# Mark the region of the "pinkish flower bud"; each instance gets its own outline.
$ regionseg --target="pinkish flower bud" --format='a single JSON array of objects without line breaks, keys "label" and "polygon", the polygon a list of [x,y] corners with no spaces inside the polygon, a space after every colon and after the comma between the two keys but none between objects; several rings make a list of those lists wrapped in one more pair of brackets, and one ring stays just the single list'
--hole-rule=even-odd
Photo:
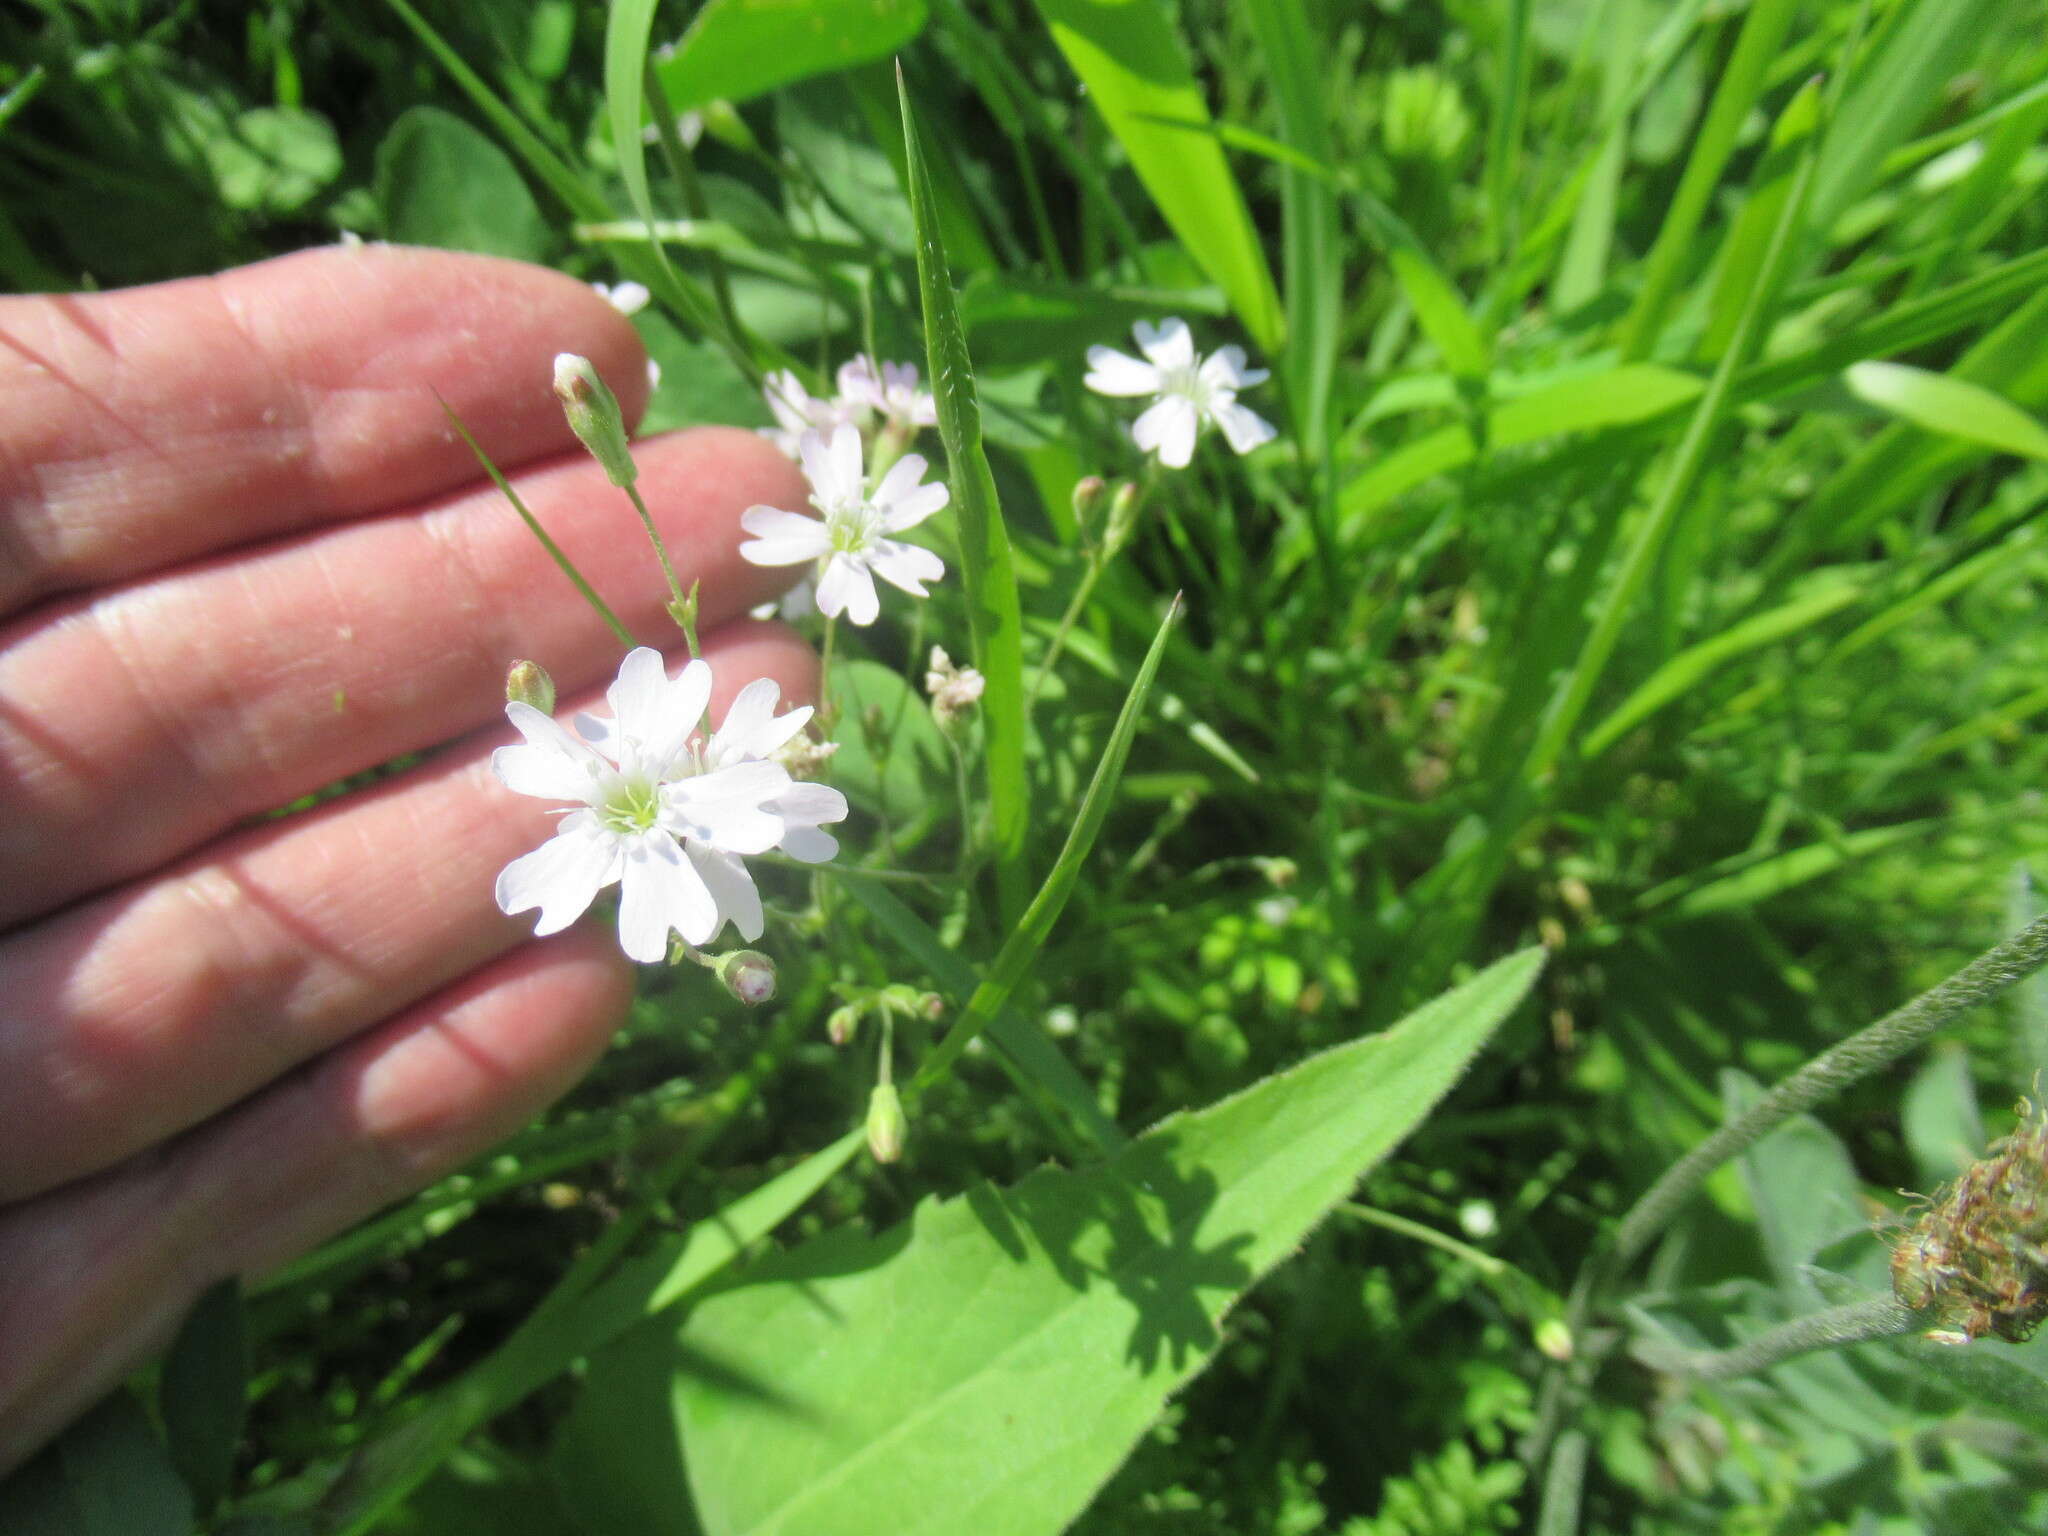
[{"label": "pinkish flower bud", "polygon": [[507,701],[524,703],[544,714],[553,715],[556,699],[556,691],[550,675],[535,662],[523,659],[514,662],[508,671],[505,684]]},{"label": "pinkish flower bud", "polygon": [[744,949],[730,952],[720,958],[716,967],[718,978],[731,996],[749,1007],[759,1006],[775,997],[777,988],[777,969],[771,957],[759,951]]}]

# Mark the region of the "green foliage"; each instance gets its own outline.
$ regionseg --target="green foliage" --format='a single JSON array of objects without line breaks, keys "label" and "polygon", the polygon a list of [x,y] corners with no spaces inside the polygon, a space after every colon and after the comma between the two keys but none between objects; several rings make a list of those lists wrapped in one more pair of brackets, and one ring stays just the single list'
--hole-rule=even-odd
[{"label": "green foliage", "polygon": [[1062,1531],[1179,1386],[1218,1348],[1220,1319],[1245,1288],[1286,1255],[1370,1165],[1419,1121],[1536,979],[1541,953],[1508,959],[1384,1033],[1332,1050],[1212,1108],[1167,1120],[1106,1163],[1083,1174],[1044,1170],[1005,1192],[981,1184],[948,1201],[921,1203],[907,1226],[868,1237],[842,1229],[760,1267],[734,1289],[699,1306],[670,1344],[671,1325],[643,1330],[598,1359],[570,1430],[585,1465],[586,1520],[615,1529],[689,1530],[691,1503],[709,1536],[765,1531],[847,1533],[974,1528],[1023,1536]]},{"label": "green foliage", "polygon": [[[714,0],[700,5],[414,0],[351,8],[44,2],[0,18],[0,277],[19,290],[179,277],[353,232],[531,257],[655,290],[637,324],[664,372],[648,425],[764,424],[759,374],[792,365],[818,388],[856,351],[921,363],[941,424],[921,441],[954,497],[928,528],[950,577],[836,652],[827,686],[852,817],[835,873],[764,875],[784,994],[763,1022],[693,975],[650,978],[619,1045],[562,1107],[492,1157],[250,1288],[247,1378],[199,1322],[150,1393],[114,1399],[0,1491],[0,1530],[189,1529],[226,1478],[220,1532],[916,1528],[1204,1532],[1715,1532],[2030,1529],[2045,1521],[2041,1344],[1867,1343],[1712,1382],[1668,1366],[1886,1290],[1885,1236],[2009,1121],[2048,1056],[2048,982],[1957,1021],[1944,1047],[1783,1126],[1712,1179],[1557,1337],[1583,1266],[1658,1172],[1758,1092],[2034,917],[2044,849],[2048,472],[2048,58],[2035,7],[2010,0],[1240,4],[1217,0]],[[1281,435],[1243,460],[1210,435],[1186,472],[1148,470],[1126,436],[1131,410],[1083,389],[1084,351],[1172,314],[1275,374],[1244,397]],[[894,1025],[911,1124],[901,1164],[858,1157],[876,1031],[835,1050],[822,1026],[842,1000],[897,986],[942,1006]],[[1483,1026],[1382,1028],[1496,957],[1540,940],[1551,956],[1530,1007],[1424,1117]],[[957,738],[939,732],[919,685],[934,642],[987,674],[980,713]],[[1103,514],[1072,499],[1083,475],[1145,486],[1129,546],[1103,561]],[[641,137],[655,89],[708,124],[684,160]],[[1438,1076],[1393,1071],[1403,1041],[1442,1050]],[[1317,1222],[1374,1161],[1355,1209]]]}]

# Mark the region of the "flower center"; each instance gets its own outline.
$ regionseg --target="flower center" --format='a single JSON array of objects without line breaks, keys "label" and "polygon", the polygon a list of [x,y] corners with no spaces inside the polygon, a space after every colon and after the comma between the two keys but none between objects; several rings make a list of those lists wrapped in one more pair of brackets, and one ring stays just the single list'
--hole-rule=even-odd
[{"label": "flower center", "polygon": [[607,829],[620,834],[644,833],[654,827],[659,819],[661,808],[658,785],[651,779],[643,776],[627,777],[621,776],[609,788],[603,804],[598,808],[599,819]]},{"label": "flower center", "polygon": [[835,509],[827,516],[827,529],[831,550],[836,553],[861,553],[869,548],[880,525],[880,514],[870,503],[863,502]]},{"label": "flower center", "polygon": [[1159,393],[1184,396],[1201,409],[1206,408],[1210,392],[1197,367],[1192,365],[1160,369],[1159,374]]}]

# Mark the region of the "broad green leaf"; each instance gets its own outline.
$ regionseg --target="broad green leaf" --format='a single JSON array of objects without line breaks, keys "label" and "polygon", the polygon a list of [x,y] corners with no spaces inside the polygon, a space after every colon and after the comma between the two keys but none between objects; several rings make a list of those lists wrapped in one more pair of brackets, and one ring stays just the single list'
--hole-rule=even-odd
[{"label": "broad green leaf", "polygon": [[1014,924],[1023,913],[1030,880],[1027,862],[1029,792],[1024,763],[1026,723],[1021,647],[1022,621],[1009,536],[983,444],[974,376],[941,237],[939,211],[910,99],[899,73],[899,99],[912,208],[916,229],[916,259],[929,376],[935,397],[940,435],[946,450],[953,514],[957,519],[974,663],[986,680],[982,709],[992,842],[1002,917]]},{"label": "broad green leaf", "polygon": [[387,235],[397,241],[535,260],[546,250],[549,238],[546,225],[518,170],[490,138],[449,112],[425,105],[410,108],[398,118],[377,148],[376,186]]},{"label": "broad green leaf", "polygon": [[1585,735],[1580,754],[1587,760],[1597,756],[1652,715],[1686,695],[1737,657],[1798,633],[1857,600],[1862,588],[1854,583],[1829,584],[1824,589],[1745,620],[1671,658],[1609,716]]},{"label": "broad green leaf", "polygon": [[874,661],[856,658],[834,662],[829,688],[840,720],[834,736],[839,745],[831,766],[832,781],[874,813],[900,825],[920,815],[938,799],[950,798],[951,752],[931,716],[929,704],[896,670]]},{"label": "broad green leaf", "polygon": [[660,1534],[693,1529],[673,1500],[685,1474],[706,1536],[952,1536],[1053,1536],[1072,1521],[1178,1388],[1216,1351],[1221,1319],[1247,1287],[1291,1253],[1356,1180],[1419,1122],[1532,985],[1543,958],[1533,949],[1499,963],[1382,1034],[1335,1048],[1205,1110],[1170,1118],[1105,1165],[1082,1173],[1046,1168],[1007,1190],[983,1184],[952,1200],[926,1200],[907,1224],[875,1236],[841,1229],[764,1264],[737,1287],[698,1304],[678,1333],[644,1329],[596,1361],[580,1408],[611,1429],[585,1441],[592,1455],[616,1452],[601,1474],[620,1508],[652,1523],[608,1527]]},{"label": "broad green leaf", "polygon": [[672,106],[679,111],[700,107],[714,100],[746,101],[783,85],[889,56],[916,37],[926,24],[926,0],[710,0],[697,14],[671,54],[658,60],[655,67]]},{"label": "broad green leaf", "polygon": [[2001,452],[2048,460],[2048,428],[1993,390],[1954,376],[1889,362],[1867,361],[1850,366],[1843,375],[1851,391],[1864,401],[1928,431],[1945,434]]},{"label": "broad green leaf", "polygon": [[0,1536],[192,1536],[195,1526],[190,1495],[173,1468],[140,1403],[124,1388],[100,1403],[27,1464],[0,1482]]},{"label": "broad green leaf", "polygon": [[1210,123],[1207,105],[1168,14],[1153,0],[1036,0],[1053,37],[1169,226],[1196,262],[1223,288],[1254,341],[1269,354],[1279,350],[1283,329],[1281,304],[1242,195],[1219,144],[1180,125]]},{"label": "broad green leaf", "polygon": [[233,1461],[244,1417],[247,1361],[242,1299],[239,1283],[231,1277],[204,1292],[184,1321],[164,1363],[158,1400],[171,1458],[202,1511],[213,1508],[228,1491]]},{"label": "broad green leaf", "polygon": [[[1846,1148],[1832,1132],[1811,1116],[1799,1115],[1789,1119],[1741,1155],[1737,1165],[1757,1219],[1763,1246],[1778,1286],[1794,1310],[1804,1310],[1814,1298],[1800,1271],[1816,1254],[1845,1233],[1867,1227],[1860,1184]],[[1728,1120],[1750,1109],[1762,1095],[1755,1082],[1732,1069],[1722,1074],[1722,1090]]]},{"label": "broad green leaf", "polygon": [[657,1245],[566,1306],[536,1313],[494,1352],[460,1379],[424,1400],[412,1415],[363,1446],[319,1513],[318,1536],[366,1536],[380,1529],[382,1517],[449,1457],[469,1433],[639,1323],[685,1298],[799,1208],[849,1159],[865,1138],[858,1128],[708,1218]]},{"label": "broad green leaf", "polygon": [[1923,1192],[1956,1178],[1985,1151],[1985,1134],[1969,1069],[1968,1050],[1958,1042],[1946,1041],[1935,1044],[1907,1087],[1900,1110],[1901,1127],[1914,1160]]}]

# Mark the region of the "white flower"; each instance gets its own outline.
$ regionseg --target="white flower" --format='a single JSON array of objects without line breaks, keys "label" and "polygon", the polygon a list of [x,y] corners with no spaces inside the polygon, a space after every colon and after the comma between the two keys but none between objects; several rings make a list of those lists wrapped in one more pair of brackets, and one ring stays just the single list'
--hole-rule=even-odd
[{"label": "white flower", "polygon": [[924,583],[944,577],[944,564],[932,551],[886,537],[911,528],[947,505],[950,493],[942,483],[922,484],[928,463],[920,454],[906,454],[894,463],[871,492],[867,489],[861,435],[853,425],[840,425],[828,440],[815,431],[801,437],[798,457],[811,486],[811,502],[824,520],[758,504],[742,514],[742,527],[756,538],[741,545],[739,553],[751,563],[767,566],[818,562],[815,599],[819,611],[832,618],[843,612],[858,626],[872,623],[880,610],[874,575],[917,597],[927,596]]},{"label": "white flower", "polygon": [[545,799],[578,802],[548,842],[508,864],[496,881],[497,904],[509,915],[538,907],[537,936],[567,928],[614,881],[621,885],[619,940],[628,957],[651,964],[666,957],[671,928],[692,945],[706,945],[729,920],[750,941],[763,931],[763,907],[742,856],[777,849],[812,863],[832,857],[838,845],[819,826],[845,818],[845,797],[824,785],[797,784],[771,756],[808,723],[808,706],[775,717],[778,685],[764,678],[743,688],[708,743],[698,733],[711,691],[711,668],[696,660],[670,681],[659,653],[643,646],[627,654],[607,695],[613,717],[576,716],[574,734],[527,703],[509,702],[506,713],[525,741],[494,752],[492,771],[512,791]]},{"label": "white flower", "polygon": [[841,400],[862,402],[882,416],[888,424],[909,436],[918,429],[937,425],[935,396],[919,389],[919,371],[915,365],[889,362],[878,363],[864,354],[843,365],[836,376]]},{"label": "white flower", "polygon": [[643,284],[627,279],[614,285],[596,281],[589,285],[597,294],[622,315],[630,317],[646,307],[651,298],[650,292]]},{"label": "white flower", "polygon": [[1190,331],[1183,321],[1172,317],[1156,327],[1140,321],[1133,330],[1146,361],[1104,346],[1089,347],[1087,358],[1091,371],[1083,381],[1094,391],[1108,396],[1155,396],[1154,402],[1132,425],[1133,438],[1142,450],[1157,452],[1161,464],[1180,469],[1190,462],[1197,433],[1204,419],[1218,427],[1235,451],[1243,455],[1276,436],[1273,426],[1236,401],[1236,393],[1266,380],[1267,370],[1247,368],[1243,349],[1229,344],[1199,362]]},{"label": "white flower", "polygon": [[872,407],[865,399],[842,392],[839,396],[823,398],[810,396],[794,372],[779,369],[764,376],[763,395],[777,425],[759,431],[792,459],[797,459],[803,434],[814,431],[830,436],[841,424],[864,430],[872,419]]},{"label": "white flower", "polygon": [[958,667],[942,647],[935,646],[931,649],[925,681],[935,719],[943,727],[951,726],[969,713],[985,691],[985,676],[972,667]]}]

